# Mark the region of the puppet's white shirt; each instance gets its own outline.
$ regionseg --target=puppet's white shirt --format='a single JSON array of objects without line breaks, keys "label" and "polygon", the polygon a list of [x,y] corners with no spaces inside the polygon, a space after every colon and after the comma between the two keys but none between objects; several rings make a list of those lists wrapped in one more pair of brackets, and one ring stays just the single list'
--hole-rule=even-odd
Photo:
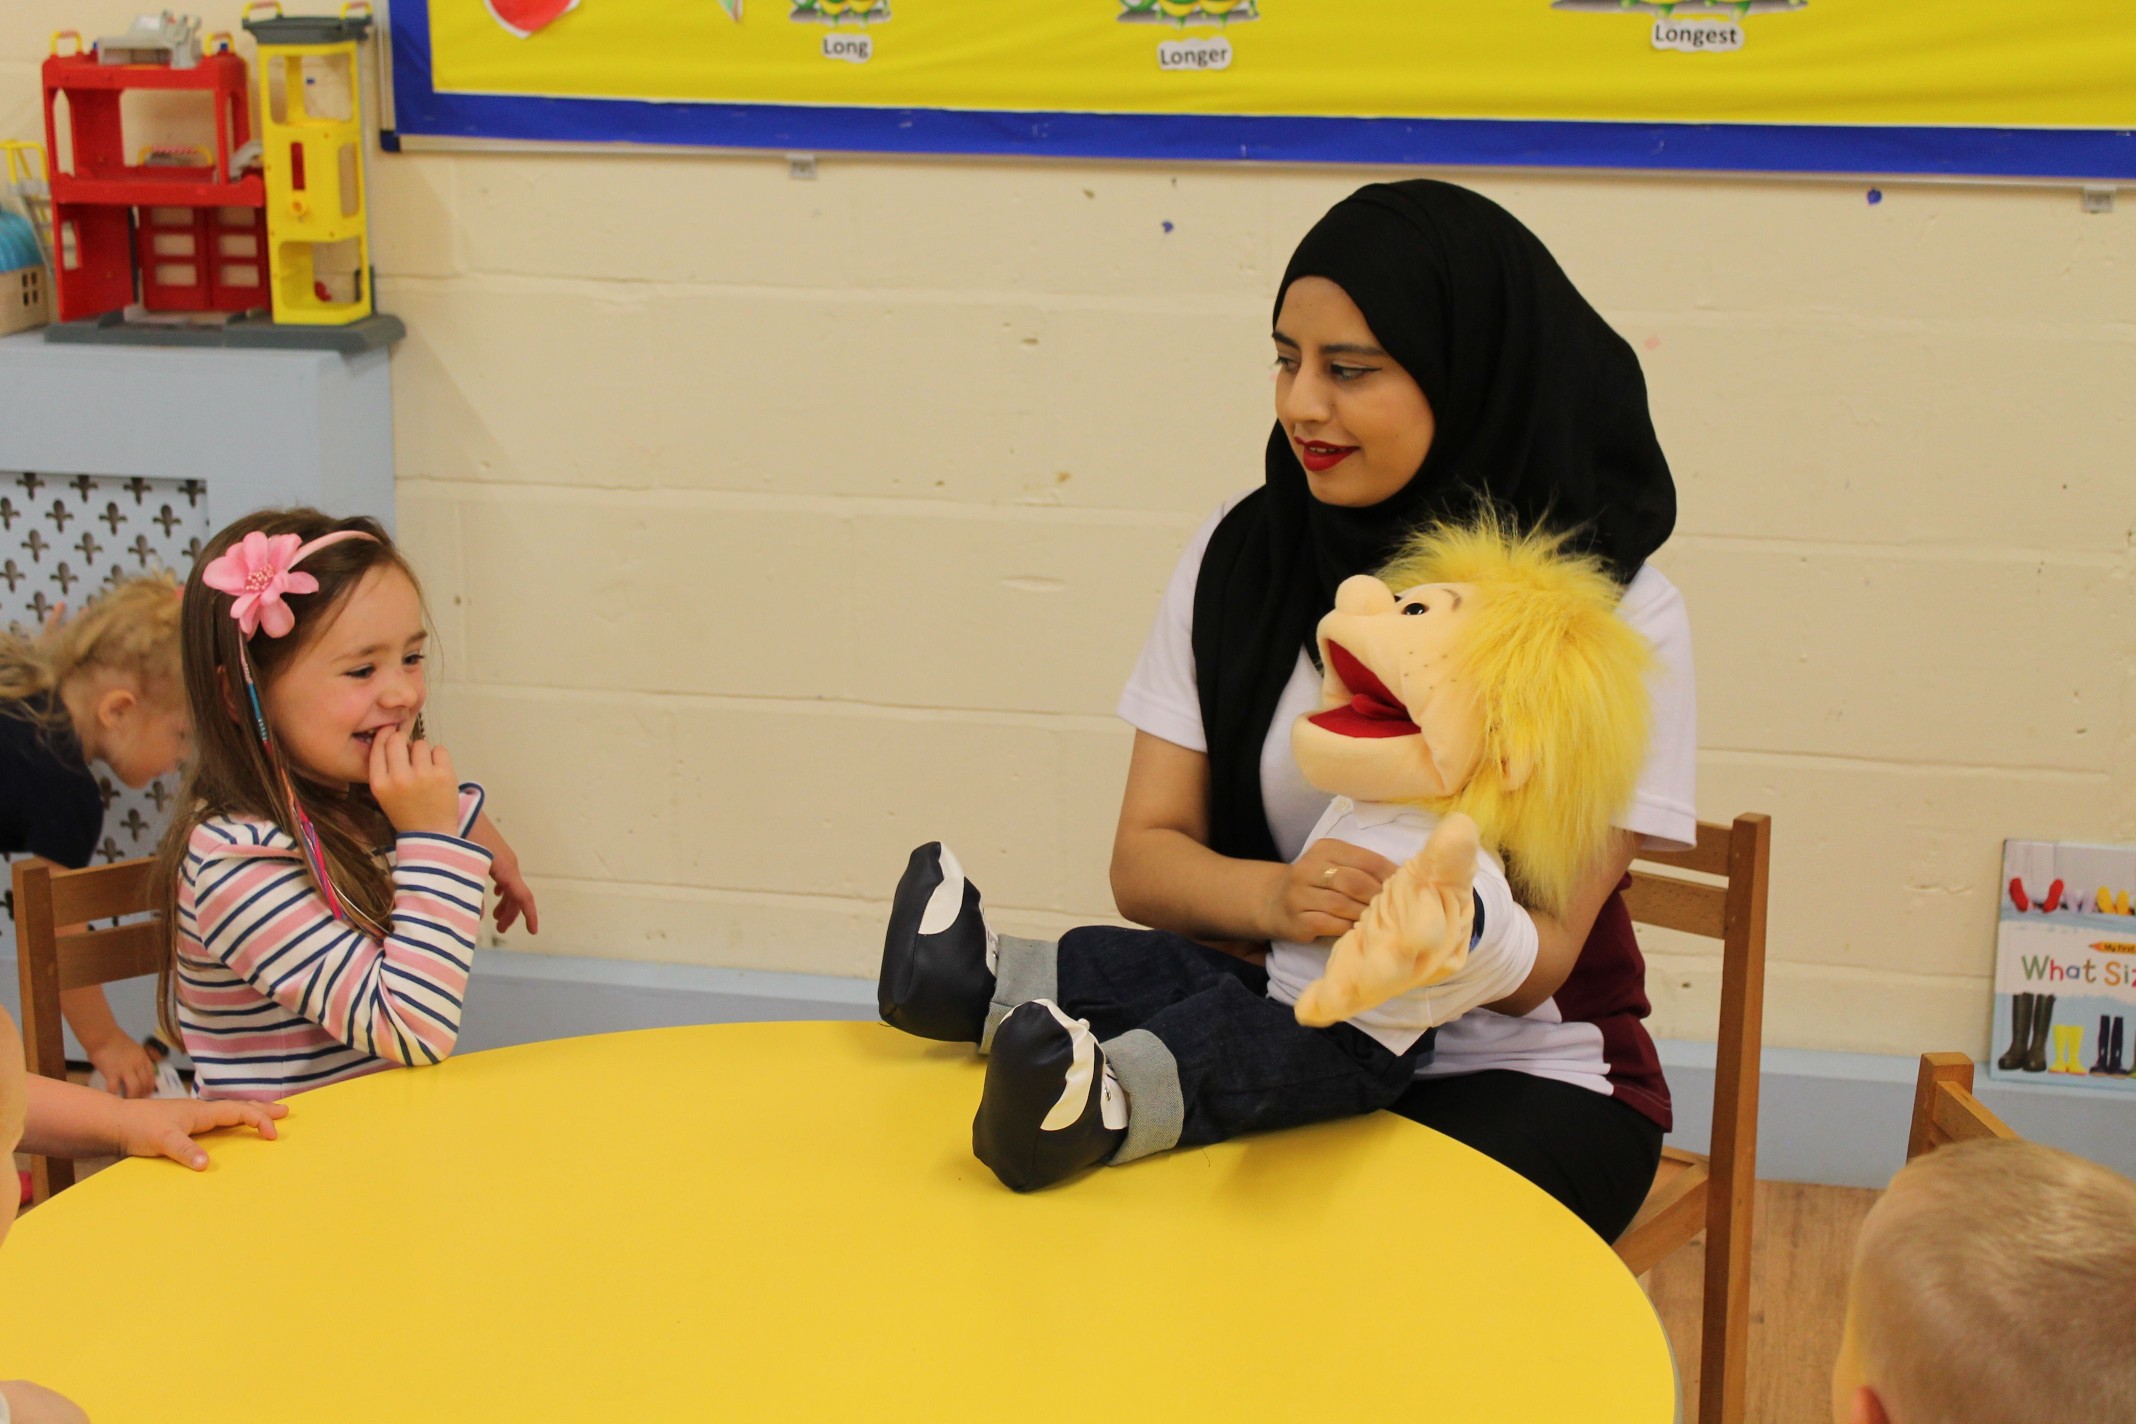
[{"label": "puppet's white shirt", "polygon": [[[1519,987],[1532,969],[1537,953],[1537,932],[1527,912],[1515,903],[1500,861],[1487,850],[1479,853],[1474,890],[1483,907],[1485,929],[1461,970],[1445,981],[1409,992],[1347,1021],[1398,1054],[1406,1052],[1427,1029],[1449,1022],[1472,1009],[1502,999]],[[1438,819],[1411,805],[1354,801],[1340,796],[1332,801],[1304,844],[1332,838],[1369,849],[1399,865],[1413,858],[1423,847]],[[1270,998],[1294,1004],[1305,987],[1323,975],[1334,940],[1310,942],[1273,941],[1267,963]]]}]

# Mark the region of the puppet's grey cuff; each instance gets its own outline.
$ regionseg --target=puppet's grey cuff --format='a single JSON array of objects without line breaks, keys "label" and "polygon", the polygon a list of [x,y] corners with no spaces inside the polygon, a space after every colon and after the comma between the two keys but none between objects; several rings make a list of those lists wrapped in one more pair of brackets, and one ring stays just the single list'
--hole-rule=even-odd
[{"label": "puppet's grey cuff", "polygon": [[1108,1162],[1117,1165],[1170,1149],[1178,1143],[1183,1128],[1184,1106],[1176,1060],[1161,1040],[1147,1030],[1135,1028],[1100,1045],[1128,1100],[1129,1116],[1125,1140]]},{"label": "puppet's grey cuff", "polygon": [[1001,1022],[1014,1008],[1038,998],[1056,999],[1058,994],[1057,946],[1054,942],[1003,935],[999,937],[995,988],[984,1023],[979,1051],[986,1054]]}]

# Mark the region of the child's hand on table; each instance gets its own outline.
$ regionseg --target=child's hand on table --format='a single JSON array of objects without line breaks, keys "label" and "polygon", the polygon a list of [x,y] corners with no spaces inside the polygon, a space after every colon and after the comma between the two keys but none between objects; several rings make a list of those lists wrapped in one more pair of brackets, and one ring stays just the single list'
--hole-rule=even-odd
[{"label": "child's hand on table", "polygon": [[533,894],[522,874],[516,854],[484,812],[478,816],[469,838],[492,853],[491,873],[497,889],[497,902],[493,913],[498,933],[507,932],[522,914],[530,934],[538,934],[538,915]]},{"label": "child's hand on table", "polygon": [[48,1389],[25,1380],[0,1381],[0,1398],[6,1401],[13,1424],[89,1424],[88,1416],[73,1402]]},{"label": "child's hand on table", "polygon": [[250,1126],[263,1138],[271,1140],[279,1136],[274,1122],[288,1113],[285,1103],[228,1100],[160,1099],[121,1103],[117,1142],[125,1156],[163,1156],[195,1170],[205,1170],[209,1161],[207,1153],[193,1136],[225,1127]]}]

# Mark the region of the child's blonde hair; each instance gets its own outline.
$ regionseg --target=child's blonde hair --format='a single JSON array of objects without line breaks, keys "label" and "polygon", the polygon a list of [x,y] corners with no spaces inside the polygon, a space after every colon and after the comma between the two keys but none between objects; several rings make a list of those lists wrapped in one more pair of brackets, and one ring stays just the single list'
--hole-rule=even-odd
[{"label": "child's blonde hair", "polygon": [[179,586],[169,574],[160,572],[116,583],[73,616],[31,634],[0,630],[0,711],[37,721],[50,730],[63,730],[69,725],[59,691],[77,675],[105,669],[133,679],[142,698],[159,705],[182,706]]},{"label": "child's blonde hair", "polygon": [[[1467,524],[1430,526],[1414,535],[1378,575],[1396,593],[1426,583],[1473,583],[1483,595],[1456,652],[1455,678],[1485,689],[1486,726],[1477,770],[1465,788],[1428,808],[1440,814],[1461,811],[1476,820],[1483,843],[1505,857],[1508,877],[1522,903],[1550,914],[1562,911],[1577,877],[1604,852],[1614,820],[1630,803],[1648,746],[1648,697],[1644,679],[1653,659],[1652,648],[1615,613],[1623,592],[1596,557],[1568,552],[1566,534],[1516,532],[1488,511]],[[1507,771],[1527,769],[1527,780],[1509,783]]]},{"label": "child's blonde hair", "polygon": [[1898,1421],[1933,1420],[1943,1424],[2002,1424],[2021,1419],[2081,1421],[2136,1420],[2136,1182],[2083,1159],[2034,1142],[1999,1140],[1954,1144],[1927,1153],[1901,1170],[1865,1222],[1856,1248],[1851,1306],[1856,1350],[1863,1377]]}]

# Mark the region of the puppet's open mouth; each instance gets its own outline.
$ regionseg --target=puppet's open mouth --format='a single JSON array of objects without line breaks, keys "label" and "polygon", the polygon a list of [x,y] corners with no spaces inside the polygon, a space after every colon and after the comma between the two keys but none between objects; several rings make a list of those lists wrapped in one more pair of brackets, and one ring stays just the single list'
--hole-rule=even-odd
[{"label": "puppet's open mouth", "polygon": [[1420,728],[1411,720],[1407,709],[1365,665],[1340,644],[1330,641],[1327,646],[1330,665],[1343,686],[1353,694],[1347,704],[1309,716],[1312,724],[1339,735],[1364,738],[1383,738],[1419,734]]}]

